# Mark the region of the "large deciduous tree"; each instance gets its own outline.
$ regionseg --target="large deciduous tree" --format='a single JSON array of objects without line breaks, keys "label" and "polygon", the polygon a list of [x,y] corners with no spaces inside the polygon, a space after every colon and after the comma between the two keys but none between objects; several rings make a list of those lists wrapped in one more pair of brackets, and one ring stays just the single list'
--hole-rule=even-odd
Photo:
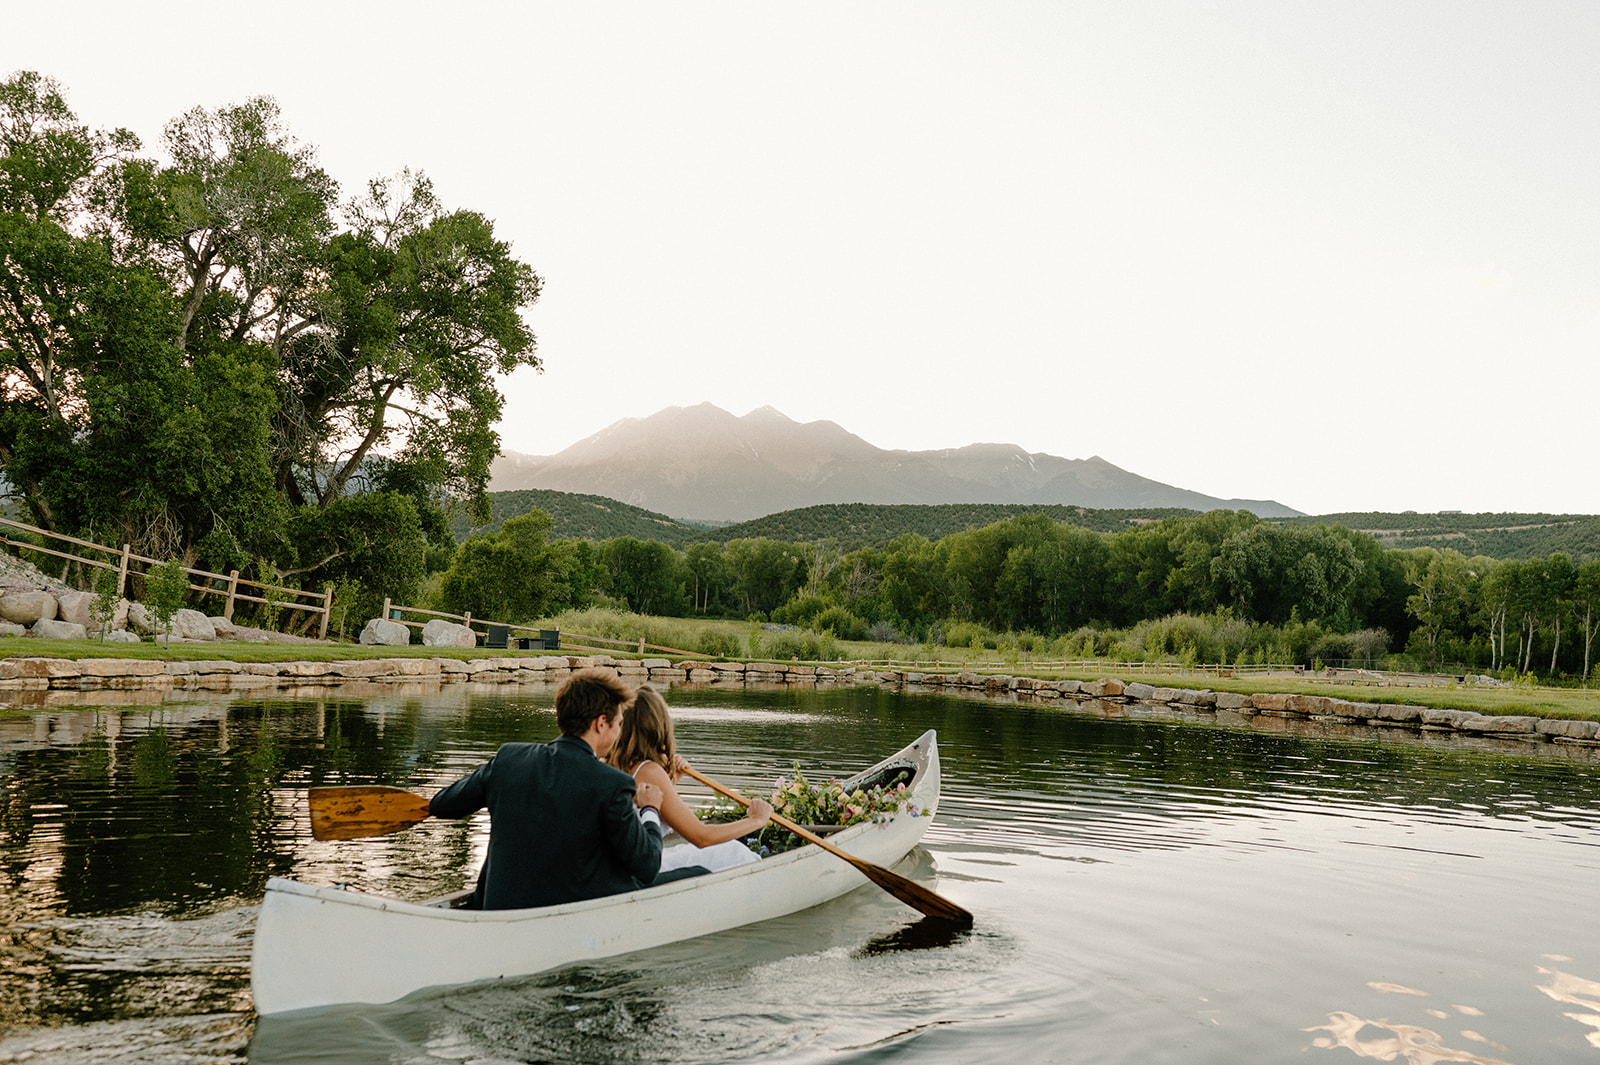
[{"label": "large deciduous tree", "polygon": [[[265,556],[271,574],[296,574],[311,587],[338,578],[403,589],[414,584],[408,547],[402,562],[373,547],[410,518],[401,540],[442,537],[439,509],[455,500],[481,511],[502,403],[496,377],[539,364],[522,312],[538,298],[541,283],[478,212],[445,209],[425,177],[410,172],[370,183],[362,196],[340,206],[338,186],[287,128],[271,98],[187,112],[165,127],[165,160],[138,157],[139,142],[127,132],[94,133],[76,120],[53,79],[23,72],[0,84],[0,466],[13,494],[41,526],[131,542],[149,553],[201,555],[213,562]],[[340,508],[353,495],[373,493],[410,501]],[[342,515],[336,522],[295,515],[303,508]]]}]

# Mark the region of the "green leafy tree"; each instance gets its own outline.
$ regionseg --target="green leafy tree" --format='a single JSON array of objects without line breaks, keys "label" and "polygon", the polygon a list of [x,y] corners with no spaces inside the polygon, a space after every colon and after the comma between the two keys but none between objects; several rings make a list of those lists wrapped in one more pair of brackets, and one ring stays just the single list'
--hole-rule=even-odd
[{"label": "green leafy tree", "polygon": [[1441,636],[1454,626],[1464,613],[1468,597],[1469,572],[1466,558],[1452,549],[1441,552],[1432,552],[1425,565],[1412,565],[1411,580],[1416,589],[1408,601],[1408,608],[1418,621],[1420,633],[1426,644],[1430,669],[1437,663],[1437,650]]},{"label": "green leafy tree", "polygon": [[[308,570],[287,529],[303,506],[327,512],[354,494],[395,492],[409,497],[430,541],[446,545],[444,510],[459,503],[481,509],[489,463],[498,452],[499,376],[539,364],[522,314],[539,296],[540,282],[478,212],[446,209],[420,174],[374,181],[363,196],[340,206],[337,186],[265,97],[214,110],[195,108],[166,126],[164,163],[140,157],[132,134],[94,132],[79,123],[53,80],[25,72],[0,84],[0,365],[0,473],[33,520],[47,529],[114,536],[147,554],[168,556],[223,542],[315,587],[344,576]],[[320,557],[348,557],[361,537],[372,543],[383,520]],[[361,578],[375,593],[401,590]]]},{"label": "green leafy tree", "polygon": [[1595,637],[1600,628],[1600,560],[1591,560],[1578,567],[1575,575],[1573,601],[1574,618],[1583,637],[1583,661],[1581,679],[1587,684],[1592,662],[1592,651]]},{"label": "green leafy tree", "polygon": [[1557,672],[1557,663],[1565,621],[1571,616],[1573,602],[1577,589],[1578,573],[1566,554],[1556,553],[1546,558],[1543,586],[1543,612],[1552,641],[1549,675],[1553,677]]},{"label": "green leafy tree", "polygon": [[638,540],[631,537],[621,537],[606,541],[600,548],[599,558],[609,575],[609,587],[612,593],[622,598],[634,612],[644,614],[673,615],[683,611],[681,565],[676,552],[665,544]]},{"label": "green leafy tree", "polygon": [[684,563],[689,575],[692,611],[701,614],[710,613],[723,607],[731,581],[722,545],[717,543],[693,543],[684,548]]},{"label": "green leafy tree", "polygon": [[547,535],[552,523],[549,515],[536,511],[506,521],[495,535],[475,537],[462,544],[441,583],[440,593],[445,611],[467,613],[488,620],[516,623],[534,621],[546,615],[552,602],[550,572],[560,555],[547,544]]},{"label": "green leafy tree", "polygon": [[100,642],[104,642],[117,614],[119,605],[118,586],[118,575],[115,570],[96,568],[94,572],[93,586],[94,598],[89,607],[90,615],[97,625]]},{"label": "green leafy tree", "polygon": [[145,576],[145,605],[150,612],[158,630],[164,634],[164,645],[169,647],[171,631],[176,612],[181,608],[189,590],[189,574],[179,559],[171,559],[152,568]]}]

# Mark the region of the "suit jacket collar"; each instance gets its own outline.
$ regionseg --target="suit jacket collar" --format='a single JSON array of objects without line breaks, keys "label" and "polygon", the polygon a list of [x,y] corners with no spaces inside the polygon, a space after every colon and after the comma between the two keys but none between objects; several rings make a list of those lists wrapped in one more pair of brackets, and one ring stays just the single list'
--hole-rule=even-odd
[{"label": "suit jacket collar", "polygon": [[598,756],[588,742],[579,737],[570,736],[563,734],[551,742],[556,745],[572,745],[593,757],[598,758]]}]

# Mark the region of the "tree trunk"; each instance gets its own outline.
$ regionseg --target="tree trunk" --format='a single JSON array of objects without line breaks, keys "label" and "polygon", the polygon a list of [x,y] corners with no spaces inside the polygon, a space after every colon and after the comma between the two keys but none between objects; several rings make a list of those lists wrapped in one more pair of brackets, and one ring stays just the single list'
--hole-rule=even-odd
[{"label": "tree trunk", "polygon": [[1586,684],[1589,676],[1592,644],[1595,633],[1592,607],[1586,603],[1584,611],[1583,625],[1584,631],[1584,657],[1582,677],[1582,682]]}]

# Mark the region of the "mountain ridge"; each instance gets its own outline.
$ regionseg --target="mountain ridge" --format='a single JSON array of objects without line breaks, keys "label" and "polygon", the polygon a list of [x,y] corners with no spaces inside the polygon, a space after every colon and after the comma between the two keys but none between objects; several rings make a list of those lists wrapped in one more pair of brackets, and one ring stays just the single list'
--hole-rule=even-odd
[{"label": "mountain ridge", "polygon": [[1224,499],[1158,482],[1118,468],[1102,458],[1074,459],[1026,451],[1018,445],[988,442],[924,451],[880,449],[831,421],[796,422],[769,405],[738,418],[708,402],[689,407],[669,407],[643,418],[625,417],[550,457],[503,452],[491,468],[491,491],[537,489],[598,495],[691,522],[738,522],[813,505],[843,503],[914,504],[991,503],[1080,506],[1095,509],[1178,508],[1196,510],[1245,509],[1267,518],[1301,516],[1301,512],[1273,500]]}]

